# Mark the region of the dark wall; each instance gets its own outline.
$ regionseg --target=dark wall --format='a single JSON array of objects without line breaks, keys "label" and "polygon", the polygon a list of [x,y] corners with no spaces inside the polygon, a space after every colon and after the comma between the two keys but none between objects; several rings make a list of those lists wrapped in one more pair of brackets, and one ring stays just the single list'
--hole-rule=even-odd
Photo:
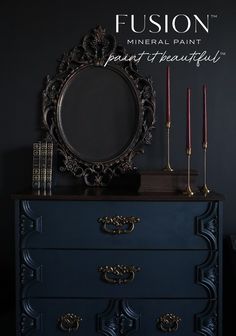
[{"label": "dark wall", "polygon": [[[115,13],[125,13],[139,15],[155,13],[163,14],[192,13],[203,14],[207,13],[219,15],[217,19],[212,21],[209,35],[201,31],[198,37],[204,41],[196,49],[215,53],[218,49],[227,53],[217,64],[203,64],[198,68],[195,64],[175,63],[171,64],[172,80],[172,114],[173,124],[171,141],[172,145],[172,165],[176,168],[184,168],[186,163],[185,152],[185,99],[186,87],[191,87],[193,91],[192,108],[193,140],[193,167],[201,172],[202,160],[201,142],[202,84],[206,82],[208,86],[209,126],[209,184],[211,188],[225,195],[225,205],[224,230],[225,236],[236,231],[235,226],[236,219],[235,210],[236,187],[235,183],[236,157],[235,153],[236,105],[235,95],[236,81],[235,61],[236,57],[235,32],[236,28],[234,2],[201,0],[197,2],[183,1],[156,1],[152,0],[138,1],[81,1],[70,0],[44,1],[9,1],[5,4],[1,3],[0,7],[1,59],[1,106],[0,159],[1,226],[0,245],[1,267],[4,285],[3,302],[4,311],[10,310],[13,300],[14,244],[13,239],[13,211],[9,194],[29,188],[31,183],[31,143],[40,137],[40,95],[44,76],[55,72],[56,61],[62,53],[77,44],[85,33],[98,24],[103,25],[110,32],[115,34]],[[157,117],[158,123],[153,136],[153,145],[146,148],[145,155],[137,159],[137,166],[146,169],[159,169],[163,167],[165,91],[165,78],[166,64],[141,62],[140,67],[141,72],[152,76],[157,94]],[[137,38],[137,34],[131,34],[127,25],[117,37],[121,44],[125,44],[127,38]],[[155,50],[155,47],[129,47],[129,52],[139,52],[143,50]],[[179,53],[189,53],[194,47],[182,46],[175,50]],[[173,34],[166,35],[161,33],[156,38],[173,38]],[[182,39],[194,38],[193,34],[184,34]],[[151,38],[150,34],[146,33],[138,38]],[[176,48],[166,47],[168,51],[173,53]]]}]

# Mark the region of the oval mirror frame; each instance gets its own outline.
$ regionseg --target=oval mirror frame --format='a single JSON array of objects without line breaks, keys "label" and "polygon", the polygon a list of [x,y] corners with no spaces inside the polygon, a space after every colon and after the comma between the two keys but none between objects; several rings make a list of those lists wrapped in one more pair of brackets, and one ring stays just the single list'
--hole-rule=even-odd
[{"label": "oval mirror frame", "polygon": [[[122,60],[127,55],[125,49],[117,44],[115,37],[109,34],[100,25],[85,35],[80,44],[64,54],[53,77],[47,76],[46,83],[43,93],[43,100],[42,104],[43,116],[43,129],[46,130],[47,137],[53,140],[62,159],[59,169],[62,171],[68,171],[77,177],[83,177],[87,186],[107,186],[114,176],[133,170],[134,168],[133,158],[139,153],[144,153],[143,145],[151,143],[152,136],[151,132],[154,127],[155,121],[155,94],[151,80],[140,75],[137,70],[136,62],[129,60]],[[136,128],[130,140],[124,148],[106,159],[87,160],[84,155],[80,155],[79,150],[75,150],[67,140],[65,135],[62,130],[61,112],[61,104],[69,83],[85,69],[91,67],[102,67],[113,71],[123,79],[132,92],[134,103],[137,108],[136,115],[137,115]],[[106,64],[110,54],[121,59],[112,63]]]}]

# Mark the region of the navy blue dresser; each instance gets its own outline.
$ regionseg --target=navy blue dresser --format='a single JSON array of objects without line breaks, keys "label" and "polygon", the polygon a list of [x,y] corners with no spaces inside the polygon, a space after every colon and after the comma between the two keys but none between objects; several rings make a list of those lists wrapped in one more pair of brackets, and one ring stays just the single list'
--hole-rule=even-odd
[{"label": "navy blue dresser", "polygon": [[222,206],[220,196],[212,195],[207,198],[194,196],[190,199],[180,195],[141,194],[95,194],[65,195],[61,194],[49,196],[23,195],[15,196],[16,220],[16,283],[17,299],[16,304],[17,326],[16,336],[44,336],[74,335],[89,336],[101,335],[112,336],[151,336],[169,334],[184,336],[204,335],[209,336],[221,336],[222,311],[221,282],[221,265],[222,249],[221,242],[222,220]]}]

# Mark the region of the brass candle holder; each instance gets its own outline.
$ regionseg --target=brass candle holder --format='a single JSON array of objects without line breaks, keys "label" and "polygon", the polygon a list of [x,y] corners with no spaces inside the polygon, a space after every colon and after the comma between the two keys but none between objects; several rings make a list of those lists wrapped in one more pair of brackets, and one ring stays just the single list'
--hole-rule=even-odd
[{"label": "brass candle holder", "polygon": [[191,148],[189,148],[189,150],[188,148],[186,152],[187,154],[187,185],[186,190],[182,193],[185,195],[190,197],[194,195],[194,193],[191,188],[191,180],[190,182],[191,177],[190,173],[191,167]]},{"label": "brass candle holder", "polygon": [[173,170],[170,163],[170,128],[171,124],[169,121],[167,124],[166,122],[167,136],[167,163],[166,165],[163,169],[163,171],[170,172],[174,171]]},{"label": "brass candle holder", "polygon": [[201,191],[204,195],[206,197],[210,192],[210,191],[207,186],[207,143],[203,143],[203,185],[201,189]]}]

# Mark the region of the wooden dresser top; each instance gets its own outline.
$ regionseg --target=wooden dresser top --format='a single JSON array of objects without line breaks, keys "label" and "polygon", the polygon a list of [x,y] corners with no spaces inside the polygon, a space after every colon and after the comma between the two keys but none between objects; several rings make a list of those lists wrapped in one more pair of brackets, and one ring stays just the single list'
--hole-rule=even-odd
[{"label": "wooden dresser top", "polygon": [[133,190],[116,189],[102,188],[91,188],[81,189],[60,187],[53,189],[52,194],[40,194],[29,192],[19,193],[12,195],[12,199],[23,200],[21,199],[34,200],[76,200],[87,201],[91,200],[101,201],[105,200],[110,201],[116,201],[120,200],[129,201],[193,201],[219,201],[224,200],[224,197],[220,194],[212,192],[206,197],[202,194],[196,192],[193,197],[189,197],[181,193],[177,193],[145,192],[140,192]]}]

